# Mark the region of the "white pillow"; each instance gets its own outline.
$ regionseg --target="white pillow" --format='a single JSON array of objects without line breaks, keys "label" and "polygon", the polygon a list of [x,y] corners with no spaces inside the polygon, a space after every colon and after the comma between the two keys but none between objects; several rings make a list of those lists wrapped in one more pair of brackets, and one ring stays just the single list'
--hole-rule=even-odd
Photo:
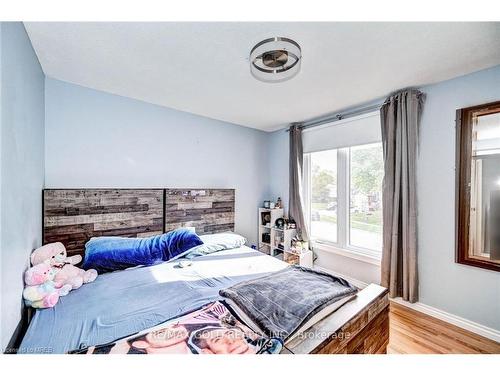
[{"label": "white pillow", "polygon": [[216,252],[224,250],[238,248],[244,245],[246,241],[246,239],[240,235],[232,232],[226,232],[224,233],[220,233],[207,235],[203,235],[199,236],[203,243],[204,244],[191,248],[188,252],[184,257],[190,259],[198,256],[207,255]]},{"label": "white pillow", "polygon": [[200,239],[205,243],[210,244],[218,244],[225,247],[227,249],[235,248],[240,247],[244,245],[247,240],[242,236],[233,232],[223,232],[225,233],[220,233],[205,235],[199,235]]}]

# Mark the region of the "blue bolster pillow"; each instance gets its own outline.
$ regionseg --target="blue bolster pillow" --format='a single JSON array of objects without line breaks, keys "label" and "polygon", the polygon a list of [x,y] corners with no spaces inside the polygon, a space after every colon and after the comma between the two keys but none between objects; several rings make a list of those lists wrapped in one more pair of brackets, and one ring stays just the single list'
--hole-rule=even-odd
[{"label": "blue bolster pillow", "polygon": [[190,249],[203,243],[201,239],[197,236],[195,232],[189,229],[178,229],[167,233],[147,238],[103,237],[96,237],[89,240],[85,246],[85,255],[82,268],[87,269],[96,269],[98,273],[103,273],[141,265],[149,266],[177,258],[181,256]]}]

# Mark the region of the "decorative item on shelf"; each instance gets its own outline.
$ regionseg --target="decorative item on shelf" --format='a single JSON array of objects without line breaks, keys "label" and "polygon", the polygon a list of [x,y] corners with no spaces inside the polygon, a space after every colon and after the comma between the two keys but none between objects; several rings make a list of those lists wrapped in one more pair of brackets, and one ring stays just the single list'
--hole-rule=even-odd
[{"label": "decorative item on shelf", "polygon": [[274,202],[270,202],[270,207],[268,208],[273,209],[275,208],[275,203]]},{"label": "decorative item on shelf", "polygon": [[261,215],[261,224],[265,226],[268,226],[266,225],[270,224],[271,218],[271,216],[269,212],[262,212]]},{"label": "decorative item on shelf", "polygon": [[270,202],[269,200],[265,200],[263,204],[263,207],[266,208],[270,208]]},{"label": "decorative item on shelf", "polygon": [[262,242],[268,244],[270,244],[271,240],[270,233],[263,233],[262,236]]},{"label": "decorative item on shelf", "polygon": [[278,218],[275,222],[275,227],[278,229],[283,230],[285,227],[285,220],[282,218]]},{"label": "decorative item on shelf", "polygon": [[283,258],[283,260],[287,263],[291,265],[299,265],[300,263],[300,255],[295,253],[289,252],[285,252]]},{"label": "decorative item on shelf", "polygon": [[274,245],[275,247],[279,247],[282,242],[284,241],[283,234],[281,233],[276,233],[274,239]]},{"label": "decorative item on shelf", "polygon": [[281,197],[278,197],[276,204],[276,207],[279,208],[283,208],[282,206],[282,202]]},{"label": "decorative item on shelf", "polygon": [[291,248],[283,252],[283,260],[290,264],[296,264],[304,267],[313,268],[313,262],[312,251],[305,249],[299,249]]},{"label": "decorative item on shelf", "polygon": [[293,237],[291,241],[291,249],[298,252],[298,253],[302,252],[303,249],[305,249],[305,243],[301,238],[299,235],[297,235]]}]

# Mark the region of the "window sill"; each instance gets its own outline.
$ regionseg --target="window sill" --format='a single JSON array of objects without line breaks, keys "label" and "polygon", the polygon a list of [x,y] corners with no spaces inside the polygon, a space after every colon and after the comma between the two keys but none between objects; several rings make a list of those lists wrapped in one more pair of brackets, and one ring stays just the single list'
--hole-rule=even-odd
[{"label": "window sill", "polygon": [[379,266],[381,265],[381,254],[378,256],[370,254],[363,253],[359,251],[348,249],[340,248],[331,244],[324,243],[318,242],[312,242],[313,249],[327,252],[338,255],[344,256],[350,258],[367,263]]}]

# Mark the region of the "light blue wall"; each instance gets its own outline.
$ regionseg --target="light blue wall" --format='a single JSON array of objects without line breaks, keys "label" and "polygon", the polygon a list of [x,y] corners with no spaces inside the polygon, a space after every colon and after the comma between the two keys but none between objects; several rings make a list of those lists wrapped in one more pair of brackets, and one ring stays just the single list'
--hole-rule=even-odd
[{"label": "light blue wall", "polygon": [[284,204],[285,212],[287,215],[289,204],[289,133],[282,129],[268,134],[269,140],[269,180],[270,186],[269,190],[270,194],[270,199],[277,199],[277,197],[281,197]]},{"label": "light blue wall", "polygon": [[22,23],[9,23],[1,22],[1,29],[1,191],[1,241],[1,302],[2,352],[20,320],[23,284],[23,273],[28,264],[29,255],[32,249],[41,245],[41,193],[44,183],[44,76]]},{"label": "light blue wall", "polygon": [[[421,125],[417,178],[418,186],[418,211],[420,301],[425,304],[500,331],[500,273],[454,263],[455,248],[455,109],[500,100],[500,66],[492,68],[447,81],[421,88],[427,95]],[[274,169],[288,162],[288,133],[281,130],[270,134],[270,162]],[[369,278],[362,280],[355,264],[342,270],[336,269],[338,262],[330,261],[331,255],[327,257],[318,253],[321,266],[331,268],[346,275],[353,274],[363,281],[371,282]],[[270,192],[275,195],[288,190],[288,173],[278,173],[270,179]]]},{"label": "light blue wall", "polygon": [[455,251],[455,114],[456,109],[500,100],[500,65],[494,68],[422,88],[427,96],[425,102],[421,126],[417,181],[418,185],[418,212],[420,300],[423,303],[495,329],[500,331],[500,273],[454,263]]},{"label": "light blue wall", "polygon": [[45,86],[46,104],[46,160],[46,188],[148,187],[236,188],[236,231],[247,237],[253,245],[257,237],[257,206],[267,197],[268,147],[267,133],[182,112],[115,95],[110,94],[47,78]]}]

